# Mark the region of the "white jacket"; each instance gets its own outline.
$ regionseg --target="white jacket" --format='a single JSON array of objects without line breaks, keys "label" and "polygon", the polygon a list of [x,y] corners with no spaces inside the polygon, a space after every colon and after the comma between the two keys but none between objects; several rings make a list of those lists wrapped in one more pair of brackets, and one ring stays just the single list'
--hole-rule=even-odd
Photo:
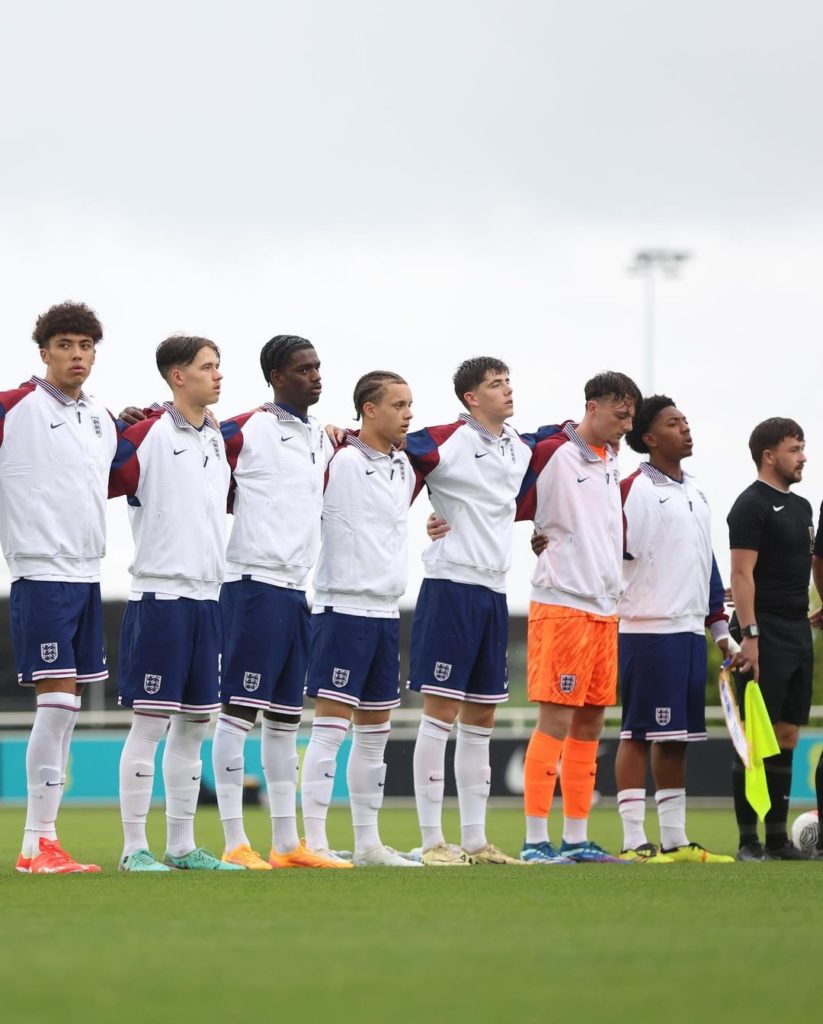
[{"label": "white jacket", "polygon": [[232,473],[232,483],[229,503],[234,519],[227,550],[226,581],[234,581],[245,575],[276,586],[305,590],[309,573],[319,553],[324,474],[333,449],[321,424],[311,416],[306,423],[279,406],[269,402],[263,407],[223,422],[221,428]]},{"label": "white jacket", "polygon": [[558,432],[535,445],[529,474],[518,502],[518,519],[533,519],[536,530],[548,537],[548,545],[537,561],[532,580],[532,601],[568,607],[603,616],[613,616],[622,590],[622,517],[617,455],[611,447],[607,447],[605,462],[582,440],[571,422],[566,422]]},{"label": "white jacket", "polygon": [[442,538],[428,545],[423,556],[425,577],[482,586],[505,594],[507,572],[511,564],[512,537],[517,497],[531,457],[531,450],[512,427],[504,425],[502,436],[495,436],[469,415],[462,413],[457,422],[413,432],[408,435],[406,452],[421,482],[426,484],[434,511],[449,523],[449,532]]},{"label": "white jacket", "polygon": [[97,582],[100,577],[100,563],[105,551],[105,517],[108,474],[117,444],[116,428],[108,411],[83,392],[76,402],[43,379],[35,376],[13,391],[0,393],[0,542],[12,576],[64,582]]},{"label": "white jacket", "polygon": [[200,600],[216,600],[224,574],[226,504],[230,475],[224,444],[217,423],[208,414],[202,430],[197,430],[168,402],[161,407],[146,410],[147,418],[126,430],[121,436],[110,479],[110,496],[127,495],[135,550],[132,566],[132,599],[148,592]]},{"label": "white jacket", "polygon": [[621,484],[625,532],[624,572],[626,587],[618,606],[621,633],[702,633],[709,627],[715,640],[729,633],[724,608],[724,590],[712,551],[710,509],[705,496],[692,476],[683,471],[681,484],[645,463]]},{"label": "white jacket", "polygon": [[322,543],[314,581],[313,611],[320,614],[329,606],[336,611],[390,618],[398,617],[398,603],[407,585],[407,517],[415,486],[415,476],[404,453],[393,451],[388,455],[377,452],[352,435],[347,435],[344,445],[336,451],[329,464],[322,516]]}]

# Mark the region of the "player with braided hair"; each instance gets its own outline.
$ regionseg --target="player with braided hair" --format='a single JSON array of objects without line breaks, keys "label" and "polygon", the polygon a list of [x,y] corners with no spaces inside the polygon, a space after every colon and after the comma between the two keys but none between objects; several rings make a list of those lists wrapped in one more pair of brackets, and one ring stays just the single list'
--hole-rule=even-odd
[{"label": "player with braided hair", "polygon": [[[711,547],[709,505],[694,478],[682,469],[682,462],[692,454],[693,445],[689,423],[670,396],[656,395],[646,398],[625,438],[632,449],[650,458],[621,483],[624,529],[624,592],[618,604],[619,624],[619,655],[623,707],[621,732],[616,761],[618,805],[624,832],[622,859],[643,863],[730,863],[734,858],[711,853],[687,838],[685,768],[688,743],[705,739],[706,627],[727,658],[730,640],[724,605],[724,590]],[[644,823],[646,794],[645,786],[650,747],[661,843],[660,850],[646,838]]]}]

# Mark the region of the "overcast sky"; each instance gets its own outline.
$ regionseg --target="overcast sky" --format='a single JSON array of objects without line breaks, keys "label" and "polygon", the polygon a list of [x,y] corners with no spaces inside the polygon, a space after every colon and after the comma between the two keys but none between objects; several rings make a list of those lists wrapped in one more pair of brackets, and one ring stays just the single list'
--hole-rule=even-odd
[{"label": "overcast sky", "polygon": [[[39,367],[31,330],[38,312],[69,297],[96,308],[106,331],[89,389],[113,409],[166,397],[152,360],[156,343],[175,331],[206,334],[222,345],[225,388],[217,415],[233,415],[267,399],[257,360],[261,345],[274,333],[300,333],[314,341],[323,361],[325,395],[315,411],[325,420],[349,422],[353,381],[370,368],[403,372],[415,393],[416,426],[451,421],[459,410],[449,382],[455,365],[470,355],[497,354],[512,366],[517,426],[526,429],[582,413],[582,383],[601,368],[621,369],[644,381],[642,284],[626,270],[637,248],[670,245],[694,254],[679,279],[658,284],[656,389],[670,393],[692,421],[697,450],[690,465],[710,496],[719,563],[728,572],[725,512],[755,474],[745,444],[752,425],[769,415],[795,416],[806,428],[810,461],[801,492],[818,508],[823,495],[823,404],[815,370],[823,323],[823,136],[820,131],[822,7],[815,2],[517,2],[207,2],[89,3],[0,6],[0,292],[5,313],[2,388],[14,386]],[[130,539],[122,501],[112,504],[104,588],[108,596],[127,592]],[[511,608],[526,609],[531,565],[527,527],[519,527],[509,591]],[[409,604],[415,597],[427,502],[420,498],[411,519]],[[624,474],[639,461],[626,451]]]}]

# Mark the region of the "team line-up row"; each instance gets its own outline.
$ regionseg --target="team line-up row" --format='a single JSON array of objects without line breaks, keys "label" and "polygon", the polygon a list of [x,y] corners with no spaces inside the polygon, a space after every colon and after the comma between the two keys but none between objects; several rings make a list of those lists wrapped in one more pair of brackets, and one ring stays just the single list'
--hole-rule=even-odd
[{"label": "team line-up row", "polygon": [[[28,807],[18,871],[30,873],[98,872],[62,850],[55,828],[83,686],[106,678],[99,583],[107,498],[126,495],[135,549],[120,645],[119,700],[134,713],[119,765],[124,845],[118,867],[127,872],[424,865],[727,862],[734,858],[708,851],[686,837],[685,753],[688,742],[705,738],[706,628],[738,671],[738,686],[759,676],[781,750],[770,773],[765,847],[758,841],[756,812],[746,802],[743,764],[734,776],[741,860],[804,858],[785,835],[791,755],[811,701],[811,649],[807,591],[814,541],[811,506],[791,492],[805,461],[802,429],[791,420],[768,420],[754,429],[750,446],[759,477],[729,512],[733,591],[742,632],[740,646],[730,637],[722,584],[711,549],[709,503],[682,463],[693,451],[688,421],[668,395],[646,398],[624,373],[601,372],[585,384],[583,417],[520,434],[507,423],[514,410],[508,367],[496,357],[465,359],[453,375],[462,412],[455,422],[410,432],[412,393],[402,376],[382,369],[361,376],[353,392],[359,432],[327,431],[310,412],[321,396],[320,358],[311,341],[281,334],[264,344],[259,361],[271,400],[219,424],[210,410],[220,395],[220,351],[215,341],[174,335],[157,346],[156,365],[172,395],[164,404],[114,417],[84,390],[103,331],[96,314],[83,304],[62,303],[38,317],[33,336],[46,371],[0,396],[0,538],[12,577],[11,625],[19,683],[35,687],[37,708],[26,756]],[[518,858],[503,853],[485,835],[494,708],[508,698],[506,581],[515,518],[534,521],[536,553],[528,636],[528,691],[539,715],[525,758],[525,840]],[[398,606],[407,581],[406,525],[409,505],[424,487],[434,510],[412,630],[408,687],[424,698],[413,768],[422,847],[411,858],[383,845],[378,830],[391,711],[400,704]],[[624,848],[614,857],[588,838],[588,826],[605,707],[616,703],[619,668],[624,712],[616,767]],[[262,759],[272,819],[271,853],[265,859],[253,849],[243,822],[244,743],[262,712]],[[201,776],[200,748],[214,711],[213,767],[225,848],[220,858],[197,846],[193,829]],[[331,851],[325,830],[339,748],[351,726],[353,736],[347,771],[354,836],[352,860]],[[158,744],[163,738],[167,841],[162,860],[150,853],[146,835]],[[445,746],[456,722],[455,772],[461,823],[460,845],[447,843],[442,828]],[[305,839],[297,831],[297,734],[305,693],[316,702],[300,782]],[[650,749],[660,830],[659,848],[644,833],[645,781]],[[650,458],[631,477],[620,480],[616,451],[623,439]],[[551,843],[547,822],[562,765],[563,841]],[[227,546],[224,537],[226,502],[234,517]],[[310,611],[305,591],[313,569],[314,602]]]}]

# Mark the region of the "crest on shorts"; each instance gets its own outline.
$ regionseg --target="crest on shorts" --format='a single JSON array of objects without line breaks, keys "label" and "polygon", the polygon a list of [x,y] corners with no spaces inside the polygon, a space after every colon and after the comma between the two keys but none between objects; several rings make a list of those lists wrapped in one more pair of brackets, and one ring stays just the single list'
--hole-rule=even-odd
[{"label": "crest on shorts", "polygon": [[655,712],[655,717],[656,723],[660,726],[665,726],[669,724],[671,720],[671,707],[656,707]]},{"label": "crest on shorts", "polygon": [[334,667],[332,674],[332,682],[335,687],[342,688],[348,684],[351,670]]},{"label": "crest on shorts", "polygon": [[569,694],[573,692],[576,684],[576,674],[562,674],[560,677],[559,686],[562,693]]},{"label": "crest on shorts", "polygon": [[452,663],[436,662],[434,670],[434,677],[439,682],[443,682],[449,679],[452,671]]},{"label": "crest on shorts", "polygon": [[161,685],[162,675],[146,674],[144,678],[144,690],[149,694],[156,694],[159,690]]},{"label": "crest on shorts", "polygon": [[92,416],[91,420],[96,437],[101,438],[102,436],[102,430],[100,418],[96,416]]},{"label": "crest on shorts", "polygon": [[246,672],[244,675],[243,684],[245,690],[251,692],[256,691],[259,687],[261,679],[261,673]]},{"label": "crest on shorts", "polygon": [[46,663],[52,663],[57,660],[59,648],[58,643],[54,642],[52,643],[45,643],[40,645],[41,659]]}]

